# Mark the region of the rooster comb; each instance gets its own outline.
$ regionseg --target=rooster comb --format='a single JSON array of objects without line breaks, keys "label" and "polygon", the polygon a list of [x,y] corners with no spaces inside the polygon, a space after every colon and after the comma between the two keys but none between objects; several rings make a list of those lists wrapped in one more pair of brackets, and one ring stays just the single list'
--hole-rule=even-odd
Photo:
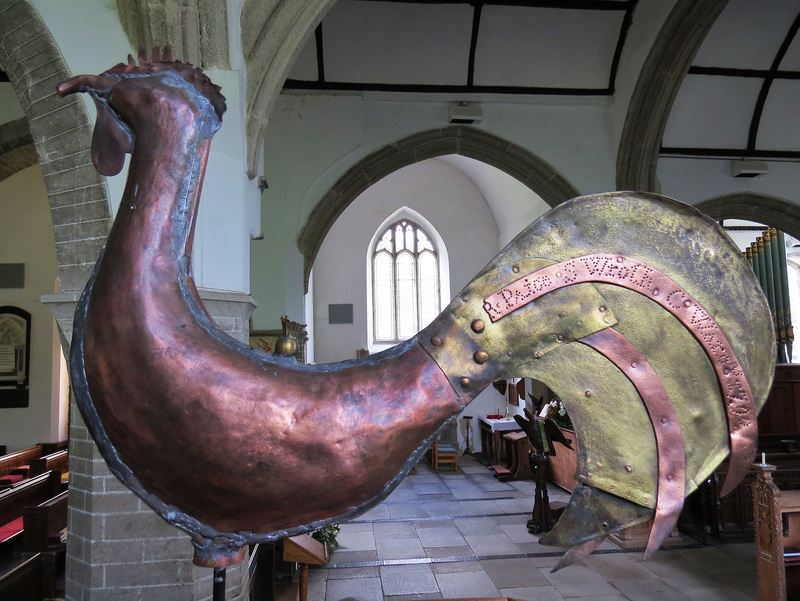
[{"label": "rooster comb", "polygon": [[171,45],[165,45],[163,51],[157,46],[152,49],[150,61],[148,60],[146,50],[140,48],[138,54],[139,65],[134,57],[129,54],[127,63],[120,63],[108,70],[106,74],[118,75],[136,73],[155,73],[163,71],[173,71],[182,77],[196,89],[201,94],[207,98],[212,105],[217,115],[221,119],[226,109],[225,98],[221,92],[221,87],[214,84],[202,70],[189,64],[174,59]]}]

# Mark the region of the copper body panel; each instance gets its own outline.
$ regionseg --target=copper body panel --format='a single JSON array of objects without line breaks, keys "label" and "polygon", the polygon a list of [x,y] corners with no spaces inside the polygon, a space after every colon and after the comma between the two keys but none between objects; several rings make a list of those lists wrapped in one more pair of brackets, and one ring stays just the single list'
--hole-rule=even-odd
[{"label": "copper body panel", "polygon": [[[223,566],[240,560],[242,544],[279,539],[352,518],[382,500],[421,457],[441,427],[492,381],[515,376],[541,379],[565,400],[578,432],[580,503],[550,540],[575,548],[565,563],[589,553],[609,525],[620,529],[655,515],[668,524],[697,479],[707,476],[728,452],[729,437],[724,398],[731,400],[744,449],[754,443],[751,422],[767,395],[774,365],[770,317],[747,265],[716,225],[685,205],[654,195],[619,193],[574,199],[545,215],[516,237],[418,337],[378,355],[333,365],[299,365],[294,359],[267,355],[221,334],[203,308],[190,273],[193,229],[211,137],[220,125],[225,103],[217,87],[188,65],[140,56],[140,66],[131,59],[99,76],[78,76],[59,86],[59,93],[90,92],[99,107],[92,154],[98,170],[109,175],[122,167],[122,154],[132,151],[128,182],[112,231],[76,312],[70,366],[73,389],[86,422],[112,472],[167,521],[193,535],[197,564]],[[485,311],[484,302],[527,274],[597,253],[625,256],[666,276],[712,317],[722,336],[713,339],[711,356],[720,349],[734,357],[751,399],[737,405],[720,390],[715,363],[679,317],[643,295],[605,281],[577,281],[555,288],[499,317]],[[642,364],[641,370],[624,368],[621,360]],[[658,546],[660,527],[649,546]]]}]

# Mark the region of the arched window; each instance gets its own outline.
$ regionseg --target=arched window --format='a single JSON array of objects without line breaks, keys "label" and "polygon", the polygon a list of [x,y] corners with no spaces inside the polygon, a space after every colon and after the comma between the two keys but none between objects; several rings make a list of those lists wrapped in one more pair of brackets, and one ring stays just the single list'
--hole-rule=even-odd
[{"label": "arched window", "polygon": [[434,319],[440,310],[439,254],[432,238],[418,225],[407,219],[401,219],[386,228],[378,238],[372,250],[373,299],[373,316],[374,338],[375,342],[398,342],[410,338]]}]

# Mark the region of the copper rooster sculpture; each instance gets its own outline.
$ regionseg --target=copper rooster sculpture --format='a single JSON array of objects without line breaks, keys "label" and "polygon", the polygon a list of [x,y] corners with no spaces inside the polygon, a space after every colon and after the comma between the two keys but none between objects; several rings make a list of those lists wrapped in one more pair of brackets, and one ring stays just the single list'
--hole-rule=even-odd
[{"label": "copper rooster sculpture", "polygon": [[345,363],[311,366],[256,351],[219,332],[202,306],[192,278],[190,257],[194,224],[209,147],[226,106],[219,90],[200,71],[173,59],[166,53],[118,65],[100,76],[77,76],[58,86],[60,95],[87,91],[99,107],[91,155],[101,174],[119,172],[125,152],[132,152],[127,184],[115,223],[76,311],[70,360],[72,383],[81,412],[112,472],[166,520],[192,535],[198,564],[222,566],[238,561],[243,544],[277,539],[352,518],[382,500],[420,458],[441,426],[494,380],[515,376],[539,378],[563,399],[577,428],[580,483],[564,516],[542,542],[570,547],[562,566],[586,555],[613,530],[654,518],[649,555],[673,527],[684,498],[730,453],[730,489],[749,467],[755,451],[755,419],[770,387],[775,354],[769,311],[747,263],[717,225],[690,207],[656,195],[613,193],[578,198],[553,209],[524,231],[483,270],[433,323],[411,340],[381,354]]}]

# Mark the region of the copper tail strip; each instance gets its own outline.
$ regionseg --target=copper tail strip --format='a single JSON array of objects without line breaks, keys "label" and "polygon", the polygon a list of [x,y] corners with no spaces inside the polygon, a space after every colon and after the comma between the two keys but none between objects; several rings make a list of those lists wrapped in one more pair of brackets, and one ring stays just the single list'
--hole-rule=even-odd
[{"label": "copper tail strip", "polygon": [[685,492],[685,446],[677,415],[661,379],[637,348],[624,336],[611,327],[578,340],[597,351],[616,365],[636,388],[649,414],[655,435],[658,463],[658,480],[654,521],[644,558],[648,558],[654,553],[676,525],[683,503]]},{"label": "copper tail strip", "polygon": [[545,267],[522,277],[484,299],[484,308],[493,323],[519,308],[554,290],[571,285],[586,282],[610,283],[635,291],[646,296],[670,312],[694,335],[709,357],[717,375],[727,412],[731,452],[728,472],[721,494],[728,494],[747,472],[755,457],[757,436],[756,410],[749,384],[729,342],[716,322],[692,296],[667,276],[649,265],[628,257],[617,255],[594,254],[582,256]]}]

